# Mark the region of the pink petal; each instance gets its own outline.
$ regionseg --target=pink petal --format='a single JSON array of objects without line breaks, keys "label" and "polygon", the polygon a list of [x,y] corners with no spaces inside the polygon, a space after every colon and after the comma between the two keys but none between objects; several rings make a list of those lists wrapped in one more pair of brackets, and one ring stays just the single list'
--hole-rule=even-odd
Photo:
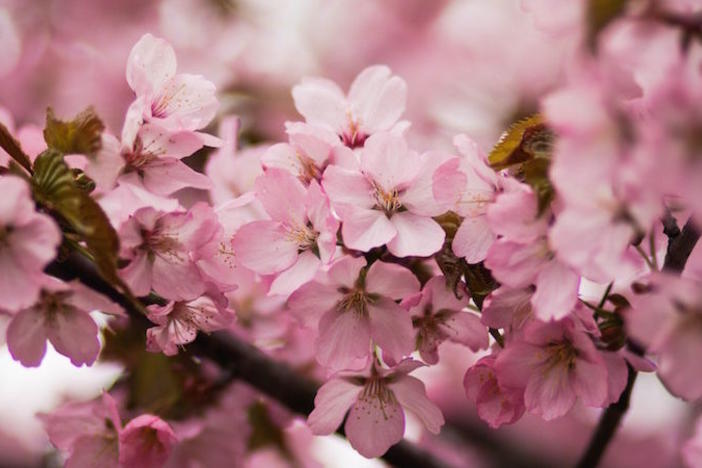
[{"label": "pink petal", "polygon": [[279,274],[271,284],[268,295],[289,295],[306,283],[313,279],[321,264],[320,260],[310,251],[306,251],[299,255],[295,263],[289,268]]},{"label": "pink petal", "polygon": [[180,159],[191,155],[203,147],[203,139],[201,135],[196,132],[188,130],[183,130],[173,131],[156,124],[148,123],[143,125],[139,128],[138,135],[141,145],[140,152],[158,157],[168,157]]},{"label": "pink petal", "polygon": [[397,235],[388,243],[388,250],[394,255],[399,257],[414,256],[429,256],[440,250],[443,245],[445,238],[445,232],[438,223],[431,218],[417,215],[407,211],[405,212],[395,213],[390,220],[397,231]]},{"label": "pink petal", "polygon": [[17,260],[8,247],[0,248],[0,295],[3,299],[2,305],[2,309],[10,311],[16,311],[32,305],[39,298],[41,274],[29,274],[19,265]]},{"label": "pink petal", "polygon": [[604,402],[604,406],[615,403],[618,399],[626,386],[628,375],[628,370],[625,359],[620,354],[612,352],[602,352],[601,355],[607,368],[607,383],[608,393],[607,398]]},{"label": "pink petal", "polygon": [[105,296],[98,293],[77,281],[74,281],[70,283],[72,293],[69,297],[65,299],[65,302],[84,312],[99,311],[103,313],[119,316],[126,316],[122,306],[110,300]]},{"label": "pink petal", "polygon": [[580,281],[579,276],[568,267],[556,260],[552,260],[540,271],[536,279],[536,291],[531,300],[535,316],[544,321],[558,320],[570,314],[577,302],[577,294]]},{"label": "pink petal", "polygon": [[142,95],[158,89],[164,85],[176,73],[176,58],[174,50],[167,41],[157,38],[150,34],[146,34],[132,47],[127,62],[126,78],[130,87],[138,95]]},{"label": "pink petal", "polygon": [[389,130],[397,121],[403,113],[405,108],[407,89],[406,82],[397,76],[392,76],[389,67],[378,65],[366,68],[358,75],[352,84],[349,91],[349,101],[351,105],[353,115],[358,118],[360,126],[365,133],[371,133],[381,130]]},{"label": "pink petal", "polygon": [[309,326],[317,326],[318,321],[321,316],[334,308],[337,303],[341,298],[341,294],[337,290],[336,286],[323,284],[313,281],[302,286],[292,294],[288,300],[287,304],[292,313],[305,324]]},{"label": "pink petal", "polygon": [[[610,388],[608,380],[608,369],[604,361],[590,362],[583,359],[577,359],[575,365],[574,374],[572,377],[572,388],[585,404],[594,407],[605,407],[608,401]],[[619,383],[612,381],[615,385],[611,390],[615,393],[617,389],[615,387],[619,387],[619,393],[623,390],[621,375],[622,368],[620,366],[617,371],[620,373]],[[615,402],[619,395],[617,397],[609,400]],[[626,378],[623,379],[624,385],[626,384]],[[625,371],[623,375],[627,375]]]},{"label": "pink petal", "polygon": [[97,337],[98,327],[88,313],[77,310],[71,307],[64,307],[61,312],[56,314],[53,321],[47,323],[47,335],[49,340],[58,352],[70,358],[72,364],[79,367],[83,364],[90,366],[96,359],[100,349],[100,344]]},{"label": "pink petal", "polygon": [[336,285],[344,286],[348,288],[353,288],[359,276],[360,271],[366,264],[365,258],[361,257],[354,257],[347,255],[336,261],[329,270],[328,274],[331,281]]},{"label": "pink petal", "polygon": [[165,422],[156,416],[144,414],[130,421],[119,433],[119,462],[121,467],[128,468],[161,468],[169,458],[171,452],[178,441],[171,427]]},{"label": "pink petal", "polygon": [[151,106],[152,115],[162,125],[170,129],[197,130],[203,128],[214,118],[219,104],[215,95],[215,85],[200,75],[178,74],[165,83]]},{"label": "pink petal", "polygon": [[531,315],[531,292],[527,289],[513,289],[503,286],[494,291],[486,298],[481,315],[481,320],[484,325],[495,328],[507,328],[514,324],[522,323]]},{"label": "pink petal", "polygon": [[421,160],[417,153],[410,151],[404,138],[387,132],[382,132],[373,135],[367,139],[362,150],[361,163],[362,172],[376,183],[386,192],[407,187],[418,175],[421,168]]},{"label": "pink petal", "polygon": [[367,272],[365,289],[368,293],[381,295],[396,300],[402,299],[419,291],[420,287],[419,279],[408,269],[396,264],[377,261],[371,265]]},{"label": "pink petal", "polygon": [[295,263],[298,257],[298,244],[290,239],[288,231],[281,223],[273,221],[255,221],[245,225],[235,234],[232,243],[237,258],[246,267],[260,274],[271,274],[285,270]]},{"label": "pink petal", "polygon": [[460,257],[464,257],[467,263],[472,264],[478,263],[482,261],[486,258],[488,250],[495,240],[495,236],[490,229],[489,225],[485,216],[480,216],[476,217],[466,217],[463,221],[458,229],[452,242],[452,249],[455,254]]},{"label": "pink petal", "polygon": [[533,375],[529,380],[525,390],[524,399],[527,410],[533,413],[541,415],[542,418],[548,421],[564,415],[572,408],[576,400],[576,393],[571,387],[569,381],[569,373],[567,367],[563,366],[558,366],[544,375]]},{"label": "pink petal", "polygon": [[326,313],[321,319],[319,325],[319,337],[317,343],[317,360],[321,364],[334,370],[348,369],[355,362],[359,359],[366,358],[370,355],[370,324],[368,319],[353,311],[339,311],[333,310]]},{"label": "pink petal", "polygon": [[261,162],[266,169],[276,168],[285,170],[296,176],[300,176],[303,172],[303,167],[297,155],[296,149],[292,145],[285,143],[279,143],[273,145],[266,150],[261,157]]},{"label": "pink petal", "polygon": [[345,128],[347,120],[347,106],[344,94],[336,84],[326,79],[312,78],[306,78],[300,84],[293,87],[292,93],[296,108],[300,114],[304,116],[307,122],[314,125],[328,126],[339,134]]},{"label": "pink petal", "polygon": [[358,209],[349,209],[345,214],[342,225],[342,235],[344,243],[348,248],[366,252],[371,249],[385,244],[395,237],[397,232],[396,228],[383,212],[374,210],[360,208]]},{"label": "pink petal", "polygon": [[145,188],[157,195],[161,195],[165,196],[187,187],[205,190],[212,188],[212,183],[208,177],[200,173],[193,170],[180,160],[172,158],[163,158],[152,161],[144,167],[143,183]]},{"label": "pink petal", "polygon": [[392,361],[399,362],[401,358],[410,354],[414,348],[415,336],[411,319],[407,311],[394,302],[383,297],[368,305],[368,309],[370,321],[370,330],[371,336],[375,342]]},{"label": "pink petal", "polygon": [[345,432],[348,439],[354,449],[367,458],[374,458],[382,455],[393,445],[403,438],[405,422],[403,409],[394,399],[386,400],[381,400],[375,395],[371,394],[367,396],[361,396],[352,407],[345,424]]},{"label": "pink petal", "polygon": [[287,223],[293,226],[303,227],[306,223],[305,208],[306,190],[300,181],[288,172],[280,169],[268,169],[265,174],[257,179],[255,183],[256,198],[261,202],[269,216],[275,221]]},{"label": "pink petal", "polygon": [[145,252],[140,252],[127,266],[119,271],[120,276],[130,288],[134,295],[139,297],[147,295],[150,292],[152,283],[152,275],[153,263],[148,258]]},{"label": "pink petal", "polygon": [[41,362],[46,351],[46,346],[47,332],[44,314],[38,308],[32,307],[18,312],[13,318],[8,327],[6,332],[8,348],[13,358],[21,363],[26,367],[37,367]]},{"label": "pink petal", "polygon": [[340,167],[332,165],[325,170],[322,183],[324,189],[333,205],[348,205],[360,208],[370,208],[375,205],[375,201],[372,195],[373,191],[373,187],[361,173]]},{"label": "pink petal", "polygon": [[347,412],[354,402],[362,390],[362,387],[342,378],[334,378],[325,383],[318,391],[315,397],[315,409],[308,415],[307,423],[312,432],[316,435],[325,435],[333,433],[341,424]]},{"label": "pink petal", "polygon": [[154,260],[153,267],[152,286],[155,292],[166,299],[179,300],[191,300],[203,294],[206,290],[206,286],[198,269],[195,263],[188,258],[187,252],[182,251],[174,255],[170,252],[165,254],[157,253]]},{"label": "pink petal", "polygon": [[118,462],[118,445],[116,437],[112,436],[86,434],[82,437],[78,438],[72,448],[70,456],[66,461],[65,468],[121,468]]},{"label": "pink petal", "polygon": [[439,325],[440,328],[448,337],[452,341],[466,345],[474,352],[488,347],[489,341],[486,327],[482,324],[479,317],[472,313],[459,311],[449,316],[444,322]]},{"label": "pink petal", "polygon": [[444,419],[441,411],[437,405],[436,405],[427,398],[424,384],[419,380],[410,376],[402,376],[389,385],[401,406],[415,414],[422,422],[429,432],[434,434],[438,434],[442,425],[444,424]]}]

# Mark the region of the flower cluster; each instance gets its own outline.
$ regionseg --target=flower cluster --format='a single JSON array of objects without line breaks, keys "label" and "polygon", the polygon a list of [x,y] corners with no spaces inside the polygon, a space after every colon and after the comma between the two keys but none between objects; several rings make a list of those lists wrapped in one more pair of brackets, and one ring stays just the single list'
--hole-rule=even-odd
[{"label": "flower cluster", "polygon": [[[702,375],[695,358],[702,350],[702,249],[693,250],[682,276],[665,256],[664,236],[679,237],[678,220],[697,233],[702,216],[701,147],[702,52],[696,47],[640,87],[636,81],[649,64],[642,57],[635,70],[623,69],[618,61],[585,57],[573,64],[573,78],[541,99],[539,112],[513,124],[489,153],[466,134],[456,135],[451,148],[419,150],[404,115],[408,86],[385,65],[369,66],[355,78],[347,94],[331,80],[308,77],[292,89],[293,103],[304,120],[284,124],[288,142],[238,150],[239,121],[222,118],[219,138],[206,132],[219,111],[214,84],[199,75],[177,73],[175,51],[165,40],[146,34],[134,46],[127,61],[126,80],[134,94],[118,139],[88,117],[46,125],[45,143],[15,141],[3,125],[5,155],[0,153],[0,312],[10,317],[6,335],[10,354],[26,367],[40,365],[48,342],[76,366],[93,364],[102,350],[96,313],[109,314],[103,357],[128,363],[130,383],[118,390],[150,392],[149,373],[165,372],[159,396],[128,395],[124,407],[148,411],[122,425],[115,400],[108,394],[90,403],[71,403],[42,417],[52,443],[67,457],[67,466],[187,466],[207,463],[212,453],[197,452],[200,446],[235,454],[245,450],[211,442],[232,436],[225,422],[200,406],[181,408],[179,398],[211,391],[229,414],[249,414],[245,424],[283,427],[290,415],[243,389],[241,401],[228,402],[208,366],[182,352],[200,333],[229,332],[323,381],[306,425],[315,436],[334,433],[342,423],[350,444],[365,457],[379,457],[404,437],[406,416],[416,417],[428,432],[437,434],[445,421],[440,407],[429,399],[424,383],[409,373],[441,363],[443,342],[465,347],[463,390],[482,420],[492,427],[515,423],[527,412],[548,420],[566,415],[577,403],[603,409],[618,401],[632,373],[656,371],[671,394],[687,400],[702,399]],[[104,280],[122,293],[122,304],[59,270],[67,257],[77,255],[96,264]],[[136,339],[123,331],[128,309],[141,310],[151,326]],[[691,441],[685,453],[692,458],[700,445]],[[282,445],[293,436],[280,432],[276,440]],[[204,173],[196,170],[208,156]]]}]

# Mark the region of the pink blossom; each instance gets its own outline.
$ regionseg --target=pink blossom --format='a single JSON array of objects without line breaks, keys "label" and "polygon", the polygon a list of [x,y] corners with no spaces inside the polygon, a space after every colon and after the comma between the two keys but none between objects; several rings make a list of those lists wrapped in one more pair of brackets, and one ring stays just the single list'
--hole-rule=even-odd
[{"label": "pink blossom", "polygon": [[398,265],[378,261],[367,267],[364,259],[346,256],[334,263],[323,280],[310,281],[292,294],[288,302],[289,308],[304,321],[313,323],[320,317],[318,324],[317,359],[321,364],[334,370],[340,370],[366,364],[371,355],[371,341],[383,350],[383,355],[396,362],[411,352],[414,344],[414,332],[409,314],[395,302],[419,291],[419,282],[409,270]]},{"label": "pink blossom", "polygon": [[[170,130],[197,130],[206,126],[214,118],[218,105],[215,93],[215,86],[200,75],[176,74],[176,57],[173,48],[164,40],[145,33],[132,49],[127,62],[126,79],[131,89],[135,92],[137,99],[129,108],[127,120],[133,119],[134,125],[139,126],[142,122],[153,123]],[[123,140],[130,140],[130,138],[123,134]],[[131,126],[128,122],[125,127]]]},{"label": "pink blossom", "polygon": [[377,132],[391,130],[404,111],[406,98],[406,84],[401,78],[392,75],[389,67],[377,65],[366,68],[353,81],[347,96],[333,81],[319,78],[307,78],[293,88],[292,92],[296,108],[309,124],[326,127],[337,134],[348,147],[353,148],[363,146],[366,138]]},{"label": "pink blossom", "polygon": [[278,168],[286,170],[299,178],[303,183],[307,184],[313,180],[320,182],[324,171],[329,164],[345,165],[345,161],[353,161],[355,157],[347,147],[342,146],[337,135],[324,127],[315,126],[299,122],[287,122],[286,129],[289,139],[289,143],[279,143],[272,146],[262,155],[261,161],[266,168]]},{"label": "pink blossom", "polygon": [[205,172],[212,183],[210,191],[212,202],[216,204],[221,204],[252,190],[256,179],[263,174],[262,159],[268,146],[264,145],[256,145],[238,149],[238,135],[240,123],[238,118],[229,116],[221,121],[219,127],[219,134],[223,141],[223,145],[210,155],[205,166]]},{"label": "pink blossom", "polygon": [[658,374],[662,381],[671,393],[687,400],[695,400],[702,397],[702,375],[697,357],[702,350],[702,296],[700,292],[700,283],[691,279],[674,277],[666,274],[659,274],[650,278],[650,293],[637,295],[631,298],[632,308],[625,316],[627,329],[632,339],[644,346],[649,353],[657,356]]},{"label": "pink blossom", "polygon": [[441,202],[451,198],[444,193],[452,193],[451,187],[442,187],[440,200],[435,197],[436,183],[446,184],[444,167],[454,167],[457,161],[450,159],[437,159],[435,154],[425,154],[421,156],[409,150],[403,137],[389,133],[378,133],[367,139],[361,155],[360,171],[332,165],[324,172],[323,185],[333,206],[342,221],[342,233],[345,245],[350,248],[363,251],[386,244],[390,252],[398,257],[413,256],[429,256],[440,249],[445,238],[444,230],[431,218],[446,211],[448,202]]},{"label": "pink blossom", "polygon": [[232,244],[238,259],[243,265],[260,274],[278,274],[271,286],[271,294],[289,294],[306,282],[312,279],[320,266],[330,262],[336,248],[336,233],[338,229],[338,222],[333,216],[327,199],[317,181],[312,181],[307,188],[289,172],[278,169],[270,169],[256,181],[255,194],[271,219],[252,222],[241,227],[234,236]]},{"label": "pink blossom", "polygon": [[129,264],[119,272],[122,277],[136,295],[140,296],[147,295],[151,289],[164,298],[175,300],[191,300],[203,294],[207,286],[191,254],[208,243],[216,233],[219,226],[215,215],[207,205],[197,204],[187,212],[175,212],[165,213],[149,208],[138,209],[122,226],[119,231],[123,258],[130,260]]},{"label": "pink blossom", "polygon": [[192,155],[205,144],[202,135],[188,130],[172,131],[158,125],[149,123],[139,127],[130,139],[123,139],[121,143],[112,135],[103,134],[102,147],[95,158],[91,159],[86,168],[86,174],[92,178],[101,190],[110,191],[117,182],[128,183],[129,179],[124,175],[134,175],[146,189],[158,195],[167,195],[186,187],[209,189],[211,184],[207,177],[191,169],[179,159]]},{"label": "pink blossom", "polygon": [[308,418],[308,424],[313,433],[319,435],[331,434],[338,428],[348,411],[345,426],[345,433],[352,446],[362,455],[368,458],[381,456],[393,445],[400,441],[404,435],[405,421],[404,411],[408,410],[417,416],[429,432],[437,434],[444,423],[444,419],[439,408],[426,397],[424,385],[421,381],[407,374],[422,365],[416,361],[404,360],[397,367],[390,369],[380,368],[374,364],[364,374],[338,375],[325,383],[319,390],[315,399],[315,408]]},{"label": "pink blossom", "polygon": [[114,315],[124,315],[121,307],[78,282],[64,283],[52,278],[47,278],[42,288],[38,302],[31,306],[22,309],[14,315],[7,329],[7,342],[12,357],[28,367],[36,367],[41,363],[46,351],[47,339],[59,353],[68,357],[75,366],[92,365],[96,358],[100,349],[98,338],[98,327],[88,313],[95,310]]},{"label": "pink blossom", "polygon": [[480,323],[480,319],[477,315],[466,310],[470,298],[464,290],[463,300],[458,300],[452,290],[448,287],[444,276],[435,276],[426,283],[418,297],[403,301],[402,305],[408,308],[416,334],[416,346],[423,360],[430,364],[436,364],[439,360],[438,347],[443,341],[448,340],[462,344],[474,351],[488,347],[488,334],[485,326]]},{"label": "pink blossom", "polygon": [[172,301],[164,306],[152,305],[147,308],[147,317],[158,326],[147,329],[147,350],[155,352],[162,352],[167,355],[176,355],[179,347],[191,342],[195,339],[198,331],[202,331],[208,333],[225,328],[234,320],[233,312],[227,306],[227,298],[212,292],[210,295],[204,295],[192,301]]},{"label": "pink blossom", "polygon": [[654,168],[658,156],[644,157],[623,142],[628,138],[624,126],[631,124],[621,120],[632,116],[625,106],[623,96],[597,74],[603,73],[597,70],[583,70],[580,81],[549,95],[543,102],[545,116],[558,135],[555,146],[550,175],[562,206],[549,233],[549,243],[560,259],[584,276],[596,282],[607,283],[618,278],[631,277],[641,266],[642,260],[629,244],[647,232],[661,213],[662,205],[659,192],[650,189],[649,182],[660,178],[660,171]]},{"label": "pink blossom", "polygon": [[532,288],[516,289],[502,286],[492,292],[484,301],[481,316],[481,320],[483,324],[489,327],[499,329],[504,329],[510,332],[508,336],[521,329],[529,320],[533,318],[531,302],[530,301],[533,294]]},{"label": "pink blossom", "polygon": [[159,468],[164,465],[177,442],[177,438],[169,425],[157,416],[147,414],[143,414],[130,421],[119,433],[119,461],[120,467],[129,468]]},{"label": "pink blossom", "polygon": [[521,418],[525,410],[523,393],[520,389],[508,388],[502,388],[499,384],[495,364],[496,358],[493,354],[482,358],[467,370],[463,382],[467,398],[476,405],[478,416],[493,428],[497,428],[504,424],[512,424]]},{"label": "pink blossom", "polygon": [[487,217],[487,207],[495,201],[497,192],[500,188],[500,177],[489,167],[486,156],[478,147],[477,143],[464,135],[459,135],[454,138],[454,144],[462,155],[461,170],[466,176],[466,182],[455,210],[457,214],[464,218],[452,241],[452,249],[457,256],[462,257],[470,264],[481,262],[485,259],[488,250],[494,241],[496,236],[490,228]]},{"label": "pink blossom", "polygon": [[121,423],[116,402],[109,394],[103,393],[102,397],[88,402],[74,402],[68,403],[48,414],[38,414],[41,420],[52,444],[67,455],[66,468],[85,468],[98,466],[109,468],[117,468],[119,447],[118,440]]},{"label": "pink blossom", "polygon": [[0,176],[0,250],[0,294],[2,298],[2,308],[11,311],[17,310],[31,306],[38,297],[44,276],[43,269],[56,255],[57,248],[61,241],[61,232],[51,218],[37,212],[27,184],[19,178],[11,176]]},{"label": "pink blossom", "polygon": [[558,322],[543,323],[533,322],[517,339],[510,341],[497,357],[495,367],[500,385],[506,389],[524,390],[524,403],[529,412],[540,415],[548,421],[566,414],[579,398],[588,406],[603,407],[610,401],[607,364],[587,334],[570,317]]},{"label": "pink blossom", "polygon": [[510,184],[510,189],[502,193],[488,210],[488,218],[491,228],[499,237],[489,249],[485,263],[496,279],[509,288],[518,289],[534,286],[535,291],[531,298],[531,303],[536,317],[542,320],[559,319],[569,314],[576,304],[580,278],[572,269],[557,258],[548,243],[546,214],[539,216],[536,197],[530,188],[522,184]]}]

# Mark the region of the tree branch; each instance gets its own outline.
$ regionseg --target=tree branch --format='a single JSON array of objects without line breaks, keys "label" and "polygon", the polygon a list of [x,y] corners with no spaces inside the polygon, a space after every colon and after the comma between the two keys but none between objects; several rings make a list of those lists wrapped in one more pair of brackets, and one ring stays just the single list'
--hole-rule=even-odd
[{"label": "tree branch", "polygon": [[[577,465],[578,468],[589,468],[597,466],[614,436],[629,406],[632,390],[638,373],[627,363],[628,371],[627,384],[618,401],[605,409],[601,416],[597,426],[585,452]],[[675,274],[680,274],[683,270],[688,258],[700,236],[700,231],[691,217],[680,231],[674,219],[668,214],[663,218],[664,230],[669,239],[663,270]],[[632,351],[643,356],[645,350],[635,347]]]},{"label": "tree branch", "polygon": [[[274,360],[254,346],[226,332],[216,332],[208,335],[200,333],[194,343],[188,346],[188,350],[199,356],[209,359],[258,390],[281,403],[292,411],[304,415],[310,414],[314,407],[314,400],[319,384],[298,374],[289,366]],[[84,257],[74,253],[62,262],[55,261],[47,267],[46,272],[51,275],[67,281],[76,279],[92,289],[104,295],[122,306],[134,320],[145,322],[146,320],[141,311],[121,293],[101,277],[94,266]],[[413,444],[405,440],[391,447],[382,457],[389,464],[400,467],[437,468],[447,466],[431,454]],[[343,428],[338,431],[343,436]]]}]

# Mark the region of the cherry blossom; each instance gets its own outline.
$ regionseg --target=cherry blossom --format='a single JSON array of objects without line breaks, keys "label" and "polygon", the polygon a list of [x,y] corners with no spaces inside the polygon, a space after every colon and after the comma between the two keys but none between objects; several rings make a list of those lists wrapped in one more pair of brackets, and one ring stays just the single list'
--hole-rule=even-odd
[{"label": "cherry blossom", "polygon": [[687,400],[696,400],[702,396],[702,375],[699,371],[696,359],[696,351],[702,348],[702,314],[702,307],[699,282],[689,278],[676,278],[661,273],[651,278],[647,287],[650,293],[632,296],[632,309],[626,313],[627,328],[633,339],[646,347],[647,352],[657,356],[658,375],[671,393]]},{"label": "cherry blossom", "polygon": [[403,301],[402,305],[408,308],[416,334],[416,347],[424,361],[430,364],[435,364],[439,361],[438,350],[438,345],[447,339],[464,345],[475,351],[488,347],[488,337],[486,328],[481,324],[478,316],[466,310],[468,303],[468,293],[463,293],[463,300],[459,300],[446,284],[446,278],[442,276],[435,276],[425,284],[420,295],[408,300]]},{"label": "cherry blossom", "polygon": [[306,282],[313,278],[319,267],[330,262],[336,248],[336,233],[338,229],[338,223],[332,215],[328,200],[315,180],[306,188],[291,173],[278,169],[268,169],[265,175],[256,180],[255,189],[256,196],[271,219],[251,222],[241,227],[234,236],[232,244],[239,260],[243,265],[260,274],[278,274],[271,286],[271,294],[289,294]]},{"label": "cherry blossom", "polygon": [[542,324],[536,322],[519,337],[508,345],[498,355],[494,365],[499,383],[507,389],[520,389],[524,391],[524,403],[527,410],[548,420],[562,416],[568,412],[579,397],[587,406],[602,407],[608,402],[608,368],[602,356],[586,333],[570,317],[561,321]]},{"label": "cherry blossom", "polygon": [[490,355],[482,358],[468,369],[464,377],[464,386],[467,398],[476,405],[479,417],[493,428],[497,428],[504,424],[511,424],[519,420],[525,412],[524,395],[520,389],[500,387],[495,366],[496,356]]},{"label": "cherry blossom", "polygon": [[121,276],[130,286],[133,292],[140,296],[147,295],[151,289],[163,297],[176,300],[190,300],[202,295],[206,289],[206,285],[191,254],[207,243],[217,231],[218,226],[216,216],[206,205],[196,205],[190,211],[165,213],[149,208],[138,209],[120,228],[120,234],[122,241],[122,256],[130,261],[128,265],[120,271]]},{"label": "cherry blossom", "polygon": [[294,87],[292,92],[297,110],[305,117],[307,123],[325,127],[337,134],[344,144],[351,148],[363,146],[366,139],[377,132],[391,130],[397,123],[405,108],[406,94],[406,84],[401,78],[392,75],[389,67],[378,65],[366,68],[354,80],[347,95],[332,81],[319,78],[307,78],[300,84]]},{"label": "cherry blossom", "polygon": [[374,364],[363,374],[339,374],[328,381],[320,388],[315,399],[315,408],[308,418],[308,423],[314,434],[323,435],[334,433],[348,412],[345,425],[345,432],[352,446],[362,455],[368,458],[380,456],[390,447],[402,439],[405,427],[404,411],[408,410],[417,416],[429,432],[437,433],[445,422],[441,410],[426,397],[424,385],[421,381],[408,375],[422,364],[411,360],[403,360],[397,367],[389,369],[380,368]]},{"label": "cherry blossom", "polygon": [[537,201],[534,194],[529,187],[516,183],[510,184],[511,188],[498,196],[496,202],[489,207],[487,215],[491,228],[499,237],[488,250],[486,264],[496,279],[511,288],[522,288],[533,286],[535,290],[531,300],[535,315],[542,320],[559,319],[569,314],[576,304],[578,287],[580,279],[576,272],[558,259],[550,247],[547,236],[547,224],[546,215],[538,215]]},{"label": "cherry blossom", "polygon": [[[378,133],[367,140],[362,152],[359,170],[354,170],[332,165],[324,173],[323,186],[342,222],[342,234],[345,245],[350,248],[363,251],[386,244],[390,252],[398,257],[431,255],[440,249],[446,236],[437,222],[430,218],[445,211],[446,207],[442,200],[449,200],[451,196],[441,195],[438,201],[434,194],[434,184],[443,181],[442,166],[436,167],[437,159],[428,154],[421,156],[411,151],[402,137],[389,133]],[[449,158],[443,164],[450,166],[456,162]],[[443,187],[442,192],[452,193],[452,187]]]},{"label": "cherry blossom", "polygon": [[365,365],[371,356],[371,341],[382,349],[384,354],[396,362],[413,351],[414,335],[410,315],[395,302],[419,291],[419,282],[410,271],[398,265],[378,261],[367,267],[365,259],[346,256],[332,265],[323,281],[311,281],[292,294],[288,302],[290,309],[304,320],[313,323],[318,319],[319,338],[317,344],[317,359],[322,365],[336,370]]},{"label": "cherry blossom", "polygon": [[28,185],[19,178],[2,176],[0,180],[0,191],[3,195],[0,201],[0,294],[3,298],[2,308],[11,311],[30,307],[38,297],[44,276],[43,269],[55,256],[61,240],[60,231],[50,217],[36,211]]},{"label": "cherry blossom", "polygon": [[227,308],[227,299],[222,295],[211,294],[212,297],[205,295],[189,302],[179,301],[172,301],[164,306],[153,305],[148,307],[147,317],[160,326],[147,329],[147,349],[151,351],[161,351],[167,355],[175,355],[178,351],[178,347],[191,342],[195,339],[198,331],[211,332],[225,328],[230,324],[233,318],[233,312]]},{"label": "cherry blossom", "polygon": [[119,465],[126,468],[135,468],[140,467],[155,468],[162,467],[169,457],[173,447],[177,442],[177,438],[169,425],[158,417],[153,415],[143,414],[128,422],[119,433]]},{"label": "cherry blossom", "polygon": [[68,284],[48,277],[43,285],[37,302],[31,306],[20,310],[14,315],[7,329],[7,343],[13,358],[21,362],[24,366],[33,367],[39,366],[46,352],[47,339],[59,353],[68,357],[75,366],[92,365],[96,358],[100,349],[98,337],[98,327],[88,313],[94,310],[118,316],[125,315],[121,307],[76,281]]},{"label": "cherry blossom", "polygon": [[[126,78],[130,87],[138,97],[127,112],[127,120],[133,120],[138,127],[142,122],[155,123],[170,130],[197,130],[206,126],[215,115],[218,105],[215,95],[215,86],[200,75],[176,74],[176,57],[173,48],[164,40],[146,33],[132,48],[127,63]],[[130,140],[128,135],[132,133],[131,125],[127,122],[122,140]]]}]

